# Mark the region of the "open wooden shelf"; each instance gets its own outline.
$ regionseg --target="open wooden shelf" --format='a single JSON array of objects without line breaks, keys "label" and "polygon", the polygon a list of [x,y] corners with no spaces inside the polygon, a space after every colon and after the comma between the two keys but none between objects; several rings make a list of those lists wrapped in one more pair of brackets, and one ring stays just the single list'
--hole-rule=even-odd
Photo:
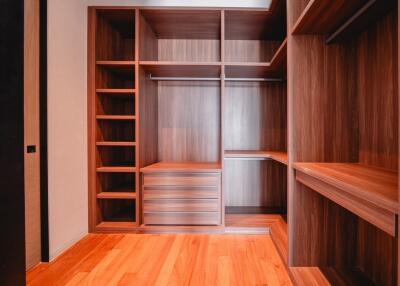
[{"label": "open wooden shelf", "polygon": [[118,146],[125,147],[136,146],[136,142],[132,142],[116,141],[99,141],[101,142],[96,142],[96,145],[99,146],[113,146],[120,147]]},{"label": "open wooden shelf", "polygon": [[286,34],[285,16],[286,8],[285,1],[275,1],[274,5],[267,11],[264,9],[243,9],[225,10],[225,39],[230,40],[280,40]]},{"label": "open wooden shelf", "polygon": [[201,162],[157,162],[159,163],[152,164],[141,169],[140,171],[144,173],[158,172],[221,172],[221,163]]},{"label": "open wooden shelf", "polygon": [[191,10],[185,9],[155,9],[153,8],[149,9],[143,8],[141,11],[141,15],[145,18],[146,22],[158,39],[220,39],[221,31],[221,18],[220,11],[213,9],[208,10],[206,9]]},{"label": "open wooden shelf", "polygon": [[292,34],[316,34],[329,35],[327,42],[332,42],[341,38],[351,35],[353,36],[364,29],[372,22],[373,22],[395,6],[396,1],[390,0],[386,1],[372,0],[366,1],[362,0],[350,1],[336,1],[310,0],[308,4],[305,8],[292,28]]},{"label": "open wooden shelf", "polygon": [[140,61],[140,66],[144,68],[147,73],[157,77],[212,77],[219,78],[221,73],[221,62],[188,62],[166,61]]},{"label": "open wooden shelf", "polygon": [[263,63],[251,62],[226,62],[225,65],[225,74],[226,78],[270,78],[283,79],[283,71],[279,68],[272,66],[270,62]]},{"label": "open wooden shelf", "polygon": [[135,221],[129,222],[108,222],[104,221],[96,225],[96,229],[95,227],[96,232],[118,232],[116,233],[125,232],[135,232],[137,227],[137,223]]},{"label": "open wooden shelf", "polygon": [[103,172],[108,173],[106,172],[113,173],[111,172],[122,173],[134,173],[138,170],[137,169],[136,167],[131,167],[120,166],[116,167],[100,167],[96,168],[96,171],[99,172]]},{"label": "open wooden shelf", "polygon": [[96,89],[96,93],[102,94],[117,95],[128,95],[130,96],[136,93],[136,89]]},{"label": "open wooden shelf", "polygon": [[131,68],[135,66],[135,61],[112,61],[106,60],[108,61],[96,61],[96,64],[101,66],[118,67],[131,67]]},{"label": "open wooden shelf", "polygon": [[259,158],[260,159],[271,159],[287,165],[288,161],[287,154],[286,152],[272,151],[249,150],[248,150],[226,150],[225,153],[224,157],[227,158],[241,158],[245,159],[246,158],[255,159]]},{"label": "open wooden shelf", "polygon": [[273,70],[286,70],[287,58],[287,39],[285,39],[280,46],[276,52],[271,60],[270,64]]},{"label": "open wooden shelf", "polygon": [[135,192],[119,191],[111,192],[102,192],[97,194],[97,198],[100,199],[136,199],[136,194]]},{"label": "open wooden shelf", "polygon": [[395,235],[396,223],[395,217],[398,212],[397,187],[398,176],[396,172],[352,163],[294,163],[294,167],[297,171],[296,178],[298,181],[338,204],[393,236]]},{"label": "open wooden shelf", "polygon": [[97,114],[96,119],[101,120],[135,120],[136,118],[136,116],[130,115],[98,115]]}]

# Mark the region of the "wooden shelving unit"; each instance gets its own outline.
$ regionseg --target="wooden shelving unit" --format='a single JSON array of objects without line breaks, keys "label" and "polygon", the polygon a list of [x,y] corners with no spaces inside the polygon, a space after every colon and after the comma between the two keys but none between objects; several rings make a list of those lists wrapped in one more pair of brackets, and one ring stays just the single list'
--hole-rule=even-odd
[{"label": "wooden shelving unit", "polygon": [[398,1],[325,1],[319,0],[285,1],[274,0],[269,11],[258,9],[121,8],[91,7],[89,12],[89,109],[90,231],[107,232],[210,232],[222,233],[225,228],[225,213],[236,212],[246,215],[272,210],[277,215],[287,212],[287,223],[283,220],[269,228],[273,239],[295,282],[301,285],[370,285],[394,285],[397,278],[398,222],[399,205],[398,192],[398,84],[398,18]]},{"label": "wooden shelving unit", "polygon": [[287,188],[286,182],[287,162],[284,152],[269,152],[269,150],[286,150],[287,111],[286,106],[286,25],[281,22],[284,18],[286,8],[283,1],[277,1],[277,5],[270,15],[257,11],[225,11],[224,15],[225,21],[224,27],[225,33],[223,66],[224,70],[223,111],[222,117],[223,123],[223,161],[225,213],[245,214],[266,213],[270,212],[285,213]]},{"label": "wooden shelving unit", "polygon": [[90,231],[104,232],[128,231],[133,232],[138,225],[138,212],[139,206],[138,199],[139,171],[137,167],[138,157],[138,103],[137,80],[138,58],[136,54],[136,9],[94,9],[89,12],[89,33],[91,38],[89,50],[95,51],[89,59],[89,116],[92,130],[89,136],[89,154],[90,166],[89,187],[91,191],[89,211],[90,220],[89,225]]},{"label": "wooden shelving unit", "polygon": [[296,179],[303,184],[309,187],[379,228],[391,235],[395,237],[396,225],[396,215],[399,209],[397,189],[397,173],[393,171],[349,163],[296,163],[292,166],[298,171]]},{"label": "wooden shelving unit", "polygon": [[288,164],[287,152],[271,151],[247,150],[226,150],[225,153],[225,158],[238,159],[271,159],[279,162],[286,165]]},{"label": "wooden shelving unit", "polygon": [[288,213],[288,264],[295,282],[301,285],[393,285],[397,284],[399,187],[398,180],[398,124],[399,120],[398,105],[399,74],[395,63],[398,58],[398,1],[310,1],[288,1],[288,26],[291,33],[288,37],[288,77],[292,85],[288,95],[289,101],[289,142],[288,151],[291,163],[288,183],[292,195],[288,203],[291,207]]},{"label": "wooden shelving unit", "polygon": [[292,28],[292,34],[298,35],[301,34],[316,34],[327,35],[327,42],[329,43],[346,39],[355,35],[367,28],[371,22],[375,22],[389,11],[396,7],[396,0],[381,1],[377,0],[372,0],[364,1],[360,0],[354,1],[335,1],[309,0],[307,5],[302,12],[295,23]]}]

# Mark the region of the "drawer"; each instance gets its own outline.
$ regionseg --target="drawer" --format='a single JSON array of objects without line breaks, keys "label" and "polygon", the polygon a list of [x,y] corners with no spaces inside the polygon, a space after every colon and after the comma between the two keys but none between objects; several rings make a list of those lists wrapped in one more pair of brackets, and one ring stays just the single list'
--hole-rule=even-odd
[{"label": "drawer", "polygon": [[144,200],[143,207],[144,212],[218,212],[220,209],[220,199],[160,199],[156,200]]},{"label": "drawer", "polygon": [[144,186],[214,186],[219,187],[220,183],[220,174],[216,173],[152,173],[150,174],[144,174],[143,183]]},{"label": "drawer", "polygon": [[143,216],[143,220],[144,224],[151,225],[219,225],[221,222],[221,216],[219,212],[145,212]]},{"label": "drawer", "polygon": [[217,187],[187,186],[189,187],[183,186],[158,186],[154,187],[143,187],[143,200],[154,199],[216,199],[220,198],[220,189]]}]

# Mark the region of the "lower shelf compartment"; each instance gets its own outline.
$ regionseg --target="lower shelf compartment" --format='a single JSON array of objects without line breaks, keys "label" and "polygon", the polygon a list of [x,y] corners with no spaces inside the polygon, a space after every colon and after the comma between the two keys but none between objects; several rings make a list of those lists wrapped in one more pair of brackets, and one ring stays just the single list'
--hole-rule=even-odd
[{"label": "lower shelf compartment", "polygon": [[96,232],[104,233],[111,232],[119,233],[124,232],[136,232],[137,227],[137,223],[135,222],[100,222],[96,227]]},{"label": "lower shelf compartment", "polygon": [[396,213],[398,212],[397,189],[397,180],[398,176],[396,172],[352,163],[295,163],[294,166],[296,170],[296,180],[302,184],[315,191],[386,232],[395,237],[396,227]]},{"label": "lower shelf compartment", "polygon": [[107,198],[109,199],[104,199],[98,200],[99,210],[101,213],[102,222],[128,222],[128,223],[136,221],[136,211],[135,200],[125,199],[113,199]]}]

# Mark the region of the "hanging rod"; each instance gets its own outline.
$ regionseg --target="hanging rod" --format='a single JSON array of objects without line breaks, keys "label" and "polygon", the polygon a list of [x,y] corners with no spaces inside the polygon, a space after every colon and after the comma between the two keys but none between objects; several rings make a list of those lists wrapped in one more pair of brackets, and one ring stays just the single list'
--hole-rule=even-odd
[{"label": "hanging rod", "polygon": [[266,157],[225,157],[224,160],[228,160],[243,161],[266,161],[273,160],[272,158]]},{"label": "hanging rod", "polygon": [[214,77],[216,78],[198,77],[155,77],[150,74],[149,78],[150,80],[169,81],[219,81],[222,79],[220,78]]},{"label": "hanging rod", "polygon": [[285,80],[281,78],[225,78],[225,81],[246,81],[263,82],[281,82]]},{"label": "hanging rod", "polygon": [[[222,77],[209,78],[207,77],[155,77],[150,74],[149,77],[150,80],[165,81],[219,81],[223,79]],[[224,78],[225,81],[244,81],[265,82],[281,82],[285,80],[281,78]]]}]

